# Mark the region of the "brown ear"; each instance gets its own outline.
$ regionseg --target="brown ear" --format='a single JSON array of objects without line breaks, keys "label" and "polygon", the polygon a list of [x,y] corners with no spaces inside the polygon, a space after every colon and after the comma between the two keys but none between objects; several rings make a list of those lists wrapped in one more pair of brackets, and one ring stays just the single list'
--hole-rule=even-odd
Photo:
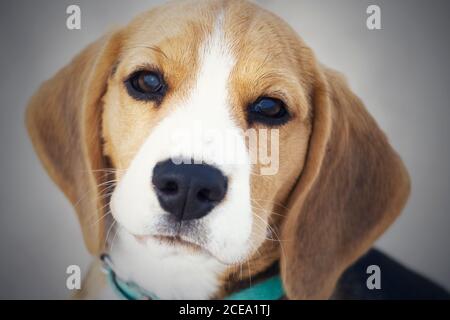
[{"label": "brown ear", "polygon": [[330,297],[340,276],[345,269],[369,249],[372,244],[398,216],[404,205],[409,194],[410,187],[408,174],[401,160],[373,119],[365,109],[361,101],[352,93],[343,79],[333,71],[321,69],[317,72],[313,96],[313,127],[305,166],[290,197],[288,205],[289,211],[283,224],[281,236],[285,253],[281,260],[281,272],[287,295],[290,299],[326,299]]},{"label": "brown ear", "polygon": [[35,149],[48,173],[76,208],[86,246],[91,253],[96,254],[102,249],[104,229],[102,215],[104,205],[99,196],[101,191],[99,187],[102,174],[97,171],[105,166],[102,152],[100,126],[101,108],[101,99],[106,89],[107,79],[116,58],[119,44],[118,33],[104,37],[89,46],[73,59],[71,63],[58,72],[54,77],[44,83],[35,94],[29,103],[26,115],[26,124]]}]

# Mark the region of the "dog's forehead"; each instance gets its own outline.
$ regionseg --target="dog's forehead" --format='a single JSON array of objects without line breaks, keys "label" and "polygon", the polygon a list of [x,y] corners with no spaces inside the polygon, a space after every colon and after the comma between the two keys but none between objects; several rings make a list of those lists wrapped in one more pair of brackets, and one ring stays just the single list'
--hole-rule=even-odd
[{"label": "dog's forehead", "polygon": [[172,3],[154,9],[139,16],[126,27],[124,41],[124,50],[136,49],[152,46],[162,50],[171,63],[178,63],[180,67],[187,66],[194,66],[199,54],[199,50],[219,27],[224,36],[223,40],[233,53],[238,64],[250,64],[257,64],[269,68],[282,68],[297,62],[294,56],[300,44],[295,33],[284,21],[273,14],[251,3],[244,1],[185,1]]},{"label": "dog's forehead", "polygon": [[[273,95],[299,110],[298,114],[306,116],[308,101],[306,92],[312,82],[311,70],[312,52],[306,47],[293,29],[279,17],[247,1],[186,1],[172,3],[157,8],[143,14],[131,22],[124,30],[122,52],[119,60],[123,61],[123,78],[140,67],[155,66],[163,72],[170,87],[178,89],[173,93],[180,99],[189,94],[199,74],[208,45],[213,37],[219,35],[221,45],[233,57],[233,67],[230,71],[228,85],[233,105],[240,106],[250,103],[262,95]],[[302,88],[307,88],[302,93]]]}]

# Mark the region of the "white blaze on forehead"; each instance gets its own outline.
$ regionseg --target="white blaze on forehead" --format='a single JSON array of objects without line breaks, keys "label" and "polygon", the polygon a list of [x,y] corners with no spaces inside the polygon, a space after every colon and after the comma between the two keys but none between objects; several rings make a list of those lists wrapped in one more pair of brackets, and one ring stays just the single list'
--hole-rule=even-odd
[{"label": "white blaze on forehead", "polygon": [[[205,160],[205,155],[209,156],[207,160],[220,164],[224,164],[222,157],[227,156],[226,152],[231,151],[226,146],[218,141],[226,142],[232,133],[236,137],[241,137],[241,141],[235,139],[232,143],[234,149],[245,148],[245,144],[241,134],[235,123],[231,110],[229,86],[231,73],[235,63],[235,59],[229,47],[223,31],[223,16],[220,15],[213,32],[199,49],[198,63],[199,67],[195,81],[186,99],[181,102],[174,113],[168,116],[158,127],[161,131],[165,131],[172,137],[170,146],[171,150],[170,158],[175,159],[178,155],[183,158],[201,160]],[[232,168],[222,167],[226,174],[231,174]],[[186,149],[185,141],[189,142]],[[195,139],[200,141],[191,141]]]},{"label": "white blaze on forehead", "polygon": [[215,28],[213,33],[206,43],[200,49],[200,68],[196,85],[192,93],[190,105],[203,110],[198,110],[215,116],[214,119],[218,125],[226,129],[230,125],[227,121],[231,121],[230,105],[229,85],[230,75],[236,60],[231,53],[222,30],[222,25],[223,17],[220,17],[218,25]]},{"label": "white blaze on forehead", "polygon": [[[174,132],[184,132],[188,135],[199,128],[225,132],[234,132],[239,138],[237,147],[247,157],[245,162],[223,164],[219,159],[212,159],[229,181],[227,194],[224,200],[205,217],[196,222],[201,226],[192,238],[187,234],[180,234],[185,240],[195,242],[202,246],[220,261],[231,263],[242,261],[249,252],[249,241],[252,229],[252,214],[250,196],[250,163],[243,134],[233,119],[229,90],[230,76],[236,61],[227,43],[223,30],[223,15],[218,20],[213,32],[199,49],[198,63],[199,67],[195,81],[187,97],[176,104],[173,109],[152,131],[114,191],[111,202],[112,215],[129,232],[136,234],[158,234],[158,225],[168,213],[161,208],[151,184],[153,169],[158,162],[165,161],[173,157],[173,150],[184,150],[178,156],[188,159],[198,159],[197,150],[183,148],[182,142],[170,138]],[[223,148],[223,145],[206,140],[201,142],[203,149]],[[131,271],[137,282],[147,276],[159,277],[159,274],[143,275],[136,269]],[[155,263],[162,262],[158,259],[152,259]],[[210,271],[217,274],[217,267]],[[219,156],[221,152],[210,152]],[[163,275],[167,279],[171,279],[170,275]],[[143,250],[142,257],[147,254]],[[203,295],[195,293],[196,297]]]}]

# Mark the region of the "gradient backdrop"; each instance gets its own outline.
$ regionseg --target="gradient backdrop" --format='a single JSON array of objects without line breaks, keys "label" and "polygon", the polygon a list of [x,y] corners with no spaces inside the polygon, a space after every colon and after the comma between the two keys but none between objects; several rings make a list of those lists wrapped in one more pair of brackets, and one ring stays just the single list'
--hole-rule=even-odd
[{"label": "gradient backdrop", "polygon": [[[313,1],[268,1],[258,1],[288,21],[315,51],[322,62],[342,72],[347,76],[352,88],[363,100],[404,160],[412,177],[413,188],[411,197],[403,215],[378,242],[377,246],[412,268],[416,269],[450,289],[450,178],[450,125],[450,87],[449,1],[381,0]],[[0,4],[0,62],[1,66],[0,95],[0,232],[0,298],[67,298],[71,293],[65,288],[66,266],[77,263],[85,271],[91,259],[82,245],[81,233],[71,206],[46,175],[32,149],[23,124],[24,112],[27,101],[42,81],[50,77],[86,45],[113,27],[123,25],[138,13],[164,1],[98,0],[80,1],[42,0],[38,1],[2,0]],[[82,29],[77,31],[66,30],[66,7],[71,4],[80,4],[82,12]],[[382,31],[369,31],[366,27],[366,9],[371,3],[381,6]]]}]

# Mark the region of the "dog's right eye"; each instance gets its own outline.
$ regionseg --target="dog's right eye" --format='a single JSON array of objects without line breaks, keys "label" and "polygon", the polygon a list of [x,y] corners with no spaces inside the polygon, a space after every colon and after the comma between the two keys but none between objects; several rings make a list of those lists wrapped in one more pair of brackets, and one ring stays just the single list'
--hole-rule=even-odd
[{"label": "dog's right eye", "polygon": [[166,91],[166,85],[163,78],[161,74],[153,71],[139,71],[134,73],[124,82],[130,96],[138,100],[153,101],[160,102],[164,95]]}]

